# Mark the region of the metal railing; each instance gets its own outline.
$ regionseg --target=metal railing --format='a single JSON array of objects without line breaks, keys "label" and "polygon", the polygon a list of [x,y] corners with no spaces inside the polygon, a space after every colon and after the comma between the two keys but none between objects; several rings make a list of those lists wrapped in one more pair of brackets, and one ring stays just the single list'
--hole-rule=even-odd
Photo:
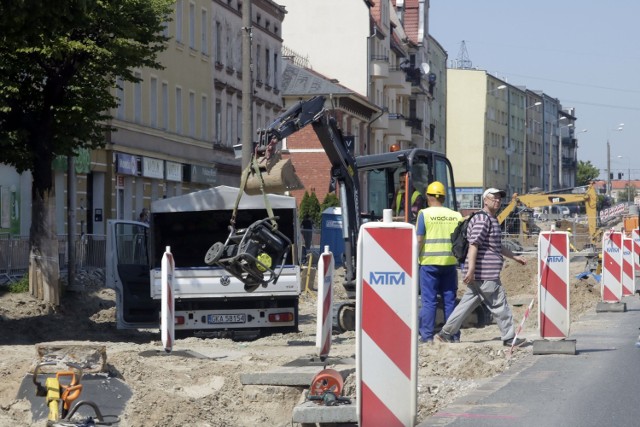
[{"label": "metal railing", "polygon": [[[6,233],[0,235],[0,283],[12,282],[26,274],[29,268],[29,236],[13,236]],[[75,242],[76,268],[81,269],[104,268],[106,256],[106,235],[85,234],[77,237]],[[58,244],[58,257],[61,270],[68,270],[68,240],[66,235],[57,236]]]}]

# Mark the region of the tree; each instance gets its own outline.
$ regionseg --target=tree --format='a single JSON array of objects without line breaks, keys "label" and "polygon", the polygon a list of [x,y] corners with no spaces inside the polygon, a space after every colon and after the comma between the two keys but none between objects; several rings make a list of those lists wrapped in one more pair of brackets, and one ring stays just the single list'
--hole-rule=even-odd
[{"label": "tree", "polygon": [[157,61],[157,54],[165,49],[164,27],[172,11],[173,0],[71,0],[63,2],[51,2],[43,0],[0,0],[0,147],[3,163],[13,166],[20,172],[32,171],[32,222],[30,230],[30,290],[33,295],[54,305],[59,305],[58,258],[53,222],[54,202],[52,170],[52,161],[57,155],[72,156],[81,148],[96,148],[105,144],[105,134],[114,130],[109,124],[111,109],[118,105],[112,89],[117,76],[127,81],[138,81],[132,70],[137,67],[163,68]]},{"label": "tree", "polygon": [[332,207],[336,207],[340,206],[339,200],[335,193],[327,193],[321,204],[321,212],[322,212],[327,208]]},{"label": "tree", "polygon": [[592,165],[590,161],[585,162],[581,161],[578,161],[577,174],[576,185],[581,186],[588,185],[599,176],[600,172],[599,169]]}]

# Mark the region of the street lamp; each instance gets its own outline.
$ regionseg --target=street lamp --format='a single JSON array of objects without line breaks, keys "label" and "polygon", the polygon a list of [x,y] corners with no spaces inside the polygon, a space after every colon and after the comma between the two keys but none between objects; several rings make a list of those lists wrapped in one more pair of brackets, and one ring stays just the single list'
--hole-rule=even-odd
[{"label": "street lamp", "polygon": [[620,123],[616,129],[607,130],[607,186],[606,190],[607,196],[611,197],[611,178],[610,157],[610,148],[609,135],[610,131],[622,131],[624,126],[624,123]]},{"label": "street lamp", "polygon": [[522,180],[522,189],[523,193],[527,193],[527,164],[528,160],[527,156],[528,152],[528,133],[529,129],[528,122],[527,113],[529,109],[542,105],[542,101],[537,101],[532,105],[525,108],[525,132],[524,143],[523,156],[522,175],[523,173]]}]

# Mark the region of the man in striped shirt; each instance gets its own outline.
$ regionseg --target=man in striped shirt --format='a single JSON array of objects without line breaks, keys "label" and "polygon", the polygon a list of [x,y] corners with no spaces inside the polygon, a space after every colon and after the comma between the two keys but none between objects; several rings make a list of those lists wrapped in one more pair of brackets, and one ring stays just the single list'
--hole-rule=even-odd
[{"label": "man in striped shirt", "polygon": [[519,345],[526,341],[520,338],[514,343],[515,332],[512,313],[506,298],[506,294],[500,282],[500,273],[503,267],[504,257],[510,258],[525,266],[527,260],[523,257],[515,255],[507,248],[501,246],[501,228],[496,216],[501,204],[501,200],[507,195],[504,191],[489,187],[483,194],[484,212],[473,216],[467,229],[467,239],[469,243],[469,249],[462,271],[463,281],[467,286],[467,290],[443,327],[436,337],[439,341],[448,342],[454,342],[454,336],[459,330],[466,317],[482,302],[491,312],[501,332],[501,338],[505,346]]}]

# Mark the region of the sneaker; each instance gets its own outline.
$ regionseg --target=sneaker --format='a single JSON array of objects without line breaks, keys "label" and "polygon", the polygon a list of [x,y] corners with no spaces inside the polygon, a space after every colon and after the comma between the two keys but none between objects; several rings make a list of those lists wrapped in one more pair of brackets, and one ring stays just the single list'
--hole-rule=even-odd
[{"label": "sneaker", "polygon": [[508,347],[515,346],[519,346],[525,343],[526,341],[525,339],[521,338],[517,338],[516,337],[515,342],[513,338],[512,339],[504,340],[503,343],[504,346],[510,346]]},{"label": "sneaker", "polygon": [[454,337],[447,333],[443,331],[439,331],[435,336],[436,339],[441,342],[451,343],[455,342],[454,339]]},{"label": "sneaker", "polygon": [[419,341],[420,344],[425,344],[430,345],[428,344],[433,344],[433,339],[424,339],[420,337],[418,341]]}]

